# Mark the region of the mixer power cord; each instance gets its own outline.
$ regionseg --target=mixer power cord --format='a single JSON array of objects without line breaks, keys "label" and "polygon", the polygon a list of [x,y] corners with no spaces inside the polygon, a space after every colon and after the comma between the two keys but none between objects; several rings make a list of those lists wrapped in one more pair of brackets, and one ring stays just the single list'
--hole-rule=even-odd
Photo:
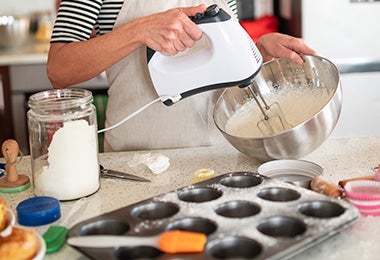
[{"label": "mixer power cord", "polygon": [[140,113],[153,104],[159,101],[164,100],[170,97],[162,96],[148,103],[139,109],[127,116],[123,119],[117,123],[111,126],[97,131],[98,134],[107,131],[111,130],[121,125],[127,121]]}]

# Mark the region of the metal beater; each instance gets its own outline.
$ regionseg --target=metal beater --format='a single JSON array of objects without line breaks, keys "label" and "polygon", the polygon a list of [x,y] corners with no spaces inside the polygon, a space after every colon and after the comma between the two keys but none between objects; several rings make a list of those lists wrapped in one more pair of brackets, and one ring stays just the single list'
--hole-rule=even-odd
[{"label": "metal beater", "polygon": [[265,136],[273,135],[281,132],[285,130],[294,127],[288,123],[284,114],[278,102],[273,102],[270,106],[265,100],[258,89],[253,83],[247,87],[251,93],[253,98],[257,104],[264,118],[258,121],[257,126],[264,137]]}]

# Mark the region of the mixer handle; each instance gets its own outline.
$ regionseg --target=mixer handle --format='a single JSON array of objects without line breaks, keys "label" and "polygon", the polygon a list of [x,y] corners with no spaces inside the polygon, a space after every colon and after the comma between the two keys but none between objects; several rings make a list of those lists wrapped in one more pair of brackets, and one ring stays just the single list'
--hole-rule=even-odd
[{"label": "mixer handle", "polygon": [[[198,25],[202,24],[218,22],[227,21],[232,18],[231,17],[228,13],[221,9],[215,4],[213,4],[208,7],[204,13],[198,13],[194,16],[189,17],[194,23]],[[156,51],[148,47],[147,48],[147,61],[148,63]]]}]

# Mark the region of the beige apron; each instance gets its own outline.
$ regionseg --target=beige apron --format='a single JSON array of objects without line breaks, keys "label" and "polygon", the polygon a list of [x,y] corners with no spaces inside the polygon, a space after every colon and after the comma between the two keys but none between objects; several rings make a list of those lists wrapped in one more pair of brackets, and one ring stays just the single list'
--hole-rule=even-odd
[{"label": "beige apron", "polygon": [[[216,144],[224,140],[222,136],[218,131],[213,121],[212,114],[215,103],[222,90],[205,92],[186,98],[171,106],[167,106],[158,101],[136,116],[118,127],[105,132],[104,152],[117,151],[174,148],[211,145]],[[127,116],[151,101],[158,98],[150,78],[147,66],[146,53],[146,47],[142,46],[130,55],[108,69],[107,76],[110,86],[108,92],[109,98],[106,115],[106,127],[116,124]],[[209,5],[216,3],[225,10],[232,13],[224,0],[125,0],[115,24],[115,28],[137,18],[177,7],[193,6],[203,3]]]}]

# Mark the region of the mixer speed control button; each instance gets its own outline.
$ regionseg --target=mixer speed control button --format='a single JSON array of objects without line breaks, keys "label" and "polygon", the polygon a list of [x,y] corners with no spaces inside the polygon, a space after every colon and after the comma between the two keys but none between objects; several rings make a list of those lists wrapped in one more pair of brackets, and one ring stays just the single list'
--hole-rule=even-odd
[{"label": "mixer speed control button", "polygon": [[214,16],[218,15],[220,9],[219,8],[216,4],[212,4],[214,5],[210,5],[206,10],[205,13],[206,15],[211,17]]}]

